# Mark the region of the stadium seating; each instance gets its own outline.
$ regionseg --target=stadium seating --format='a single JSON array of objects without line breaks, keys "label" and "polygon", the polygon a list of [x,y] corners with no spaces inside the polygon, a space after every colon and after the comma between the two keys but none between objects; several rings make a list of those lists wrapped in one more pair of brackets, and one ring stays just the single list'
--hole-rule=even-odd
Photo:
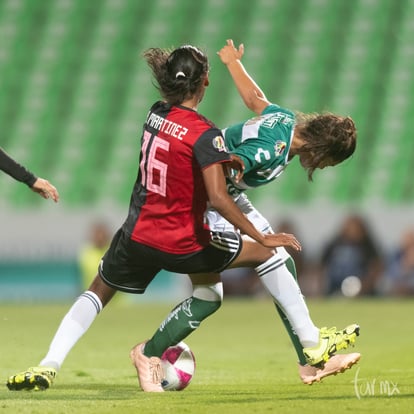
[{"label": "stadium seating", "polygon": [[[36,173],[55,182],[68,205],[79,207],[102,203],[127,204],[136,173],[140,128],[149,104],[158,97],[151,83],[151,74],[140,56],[141,51],[151,46],[171,47],[186,43],[197,44],[209,53],[211,66],[211,86],[199,110],[222,127],[252,115],[243,105],[229,77],[215,54],[229,37],[246,45],[245,64],[270,100],[292,109],[307,112],[331,111],[350,115],[355,119],[359,133],[358,149],[353,158],[340,166],[315,173],[314,183],[309,185],[305,174],[296,159],[275,186],[255,192],[251,198],[275,197],[285,203],[327,200],[342,203],[377,200],[393,203],[406,203],[414,200],[414,187],[411,183],[411,167],[414,163],[414,146],[412,121],[414,106],[412,102],[413,82],[413,62],[414,6],[412,1],[368,0],[303,0],[299,2],[288,0],[225,1],[155,0],[148,2],[128,0],[85,1],[81,0],[5,0],[0,3],[0,145]],[[15,207],[28,207],[39,201],[1,175],[0,185],[1,199]]]}]

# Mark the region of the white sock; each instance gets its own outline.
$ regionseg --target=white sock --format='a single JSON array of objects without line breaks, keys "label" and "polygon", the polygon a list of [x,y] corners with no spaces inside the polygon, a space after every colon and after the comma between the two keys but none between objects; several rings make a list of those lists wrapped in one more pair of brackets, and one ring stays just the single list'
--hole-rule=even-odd
[{"label": "white sock", "polygon": [[95,293],[91,291],[85,291],[77,300],[63,319],[50,345],[48,353],[42,360],[39,365],[42,366],[52,367],[59,370],[64,360],[71,349],[88,329],[97,315],[103,308],[101,301]]},{"label": "white sock", "polygon": [[313,323],[310,317],[309,312],[299,287],[293,276],[289,271],[285,264],[283,259],[279,255],[275,255],[270,259],[256,268],[261,281],[274,300],[281,308],[285,314],[304,348],[316,346],[319,342],[319,330]]}]

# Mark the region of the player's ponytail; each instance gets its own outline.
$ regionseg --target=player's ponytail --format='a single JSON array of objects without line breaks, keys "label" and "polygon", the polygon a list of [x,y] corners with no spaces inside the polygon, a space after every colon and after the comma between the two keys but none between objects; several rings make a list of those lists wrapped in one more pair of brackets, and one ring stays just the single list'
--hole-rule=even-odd
[{"label": "player's ponytail", "polygon": [[191,98],[199,92],[204,80],[204,76],[207,75],[209,69],[208,60],[205,54],[199,49],[190,45],[184,45],[172,51],[156,48],[152,48],[145,51],[143,55],[151,69],[158,85],[156,85],[162,96],[168,102],[172,104],[180,104],[185,100]]}]

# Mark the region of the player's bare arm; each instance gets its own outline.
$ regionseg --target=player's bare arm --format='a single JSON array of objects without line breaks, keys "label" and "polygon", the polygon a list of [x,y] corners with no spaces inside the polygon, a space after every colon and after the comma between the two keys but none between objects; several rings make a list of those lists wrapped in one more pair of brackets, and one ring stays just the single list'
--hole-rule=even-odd
[{"label": "player's bare arm", "polygon": [[225,218],[243,233],[247,235],[259,243],[266,247],[271,248],[283,246],[289,246],[297,250],[301,250],[301,245],[293,235],[289,234],[264,234],[258,231],[255,227],[245,216],[237,206],[227,192],[225,178],[221,165],[216,163],[204,169],[203,174],[205,184],[211,207],[216,210]]},{"label": "player's bare arm", "polygon": [[261,89],[245,69],[241,61],[241,59],[244,53],[244,46],[242,43],[237,49],[234,45],[233,40],[229,39],[226,44],[218,53],[221,60],[227,67],[240,94],[244,102],[248,108],[257,114],[261,114],[262,112],[270,103]]}]

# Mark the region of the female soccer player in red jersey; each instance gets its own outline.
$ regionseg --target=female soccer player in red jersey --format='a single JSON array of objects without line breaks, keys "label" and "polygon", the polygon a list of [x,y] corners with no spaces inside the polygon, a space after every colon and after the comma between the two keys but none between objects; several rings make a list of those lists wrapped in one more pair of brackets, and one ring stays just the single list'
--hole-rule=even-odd
[{"label": "female soccer player in red jersey", "polygon": [[[156,102],[149,110],[143,129],[138,174],[131,196],[128,217],[113,238],[110,246],[100,264],[99,273],[87,291],[80,296],[64,318],[51,344],[49,351],[39,366],[10,377],[7,384],[11,390],[48,388],[67,353],[88,328],[96,316],[118,290],[133,293],[143,293],[148,285],[161,269],[179,273],[190,273],[193,286],[193,295],[178,305],[161,325],[149,342],[140,343],[132,349],[130,357],[137,370],[141,389],[151,392],[163,392],[160,357],[166,348],[181,341],[197,328],[203,320],[220,307],[223,293],[219,272],[225,268],[241,266],[259,266],[275,255],[276,246],[289,246],[300,250],[300,244],[292,234],[264,234],[258,231],[239,209],[227,192],[223,165],[241,165],[232,159],[227,150],[220,130],[196,111],[209,83],[208,76],[209,67],[207,58],[199,49],[187,45],[171,51],[160,49],[150,49],[143,54],[156,80],[158,88],[164,100]],[[211,232],[203,219],[208,204],[251,239],[242,241],[240,234],[234,231]]]}]

